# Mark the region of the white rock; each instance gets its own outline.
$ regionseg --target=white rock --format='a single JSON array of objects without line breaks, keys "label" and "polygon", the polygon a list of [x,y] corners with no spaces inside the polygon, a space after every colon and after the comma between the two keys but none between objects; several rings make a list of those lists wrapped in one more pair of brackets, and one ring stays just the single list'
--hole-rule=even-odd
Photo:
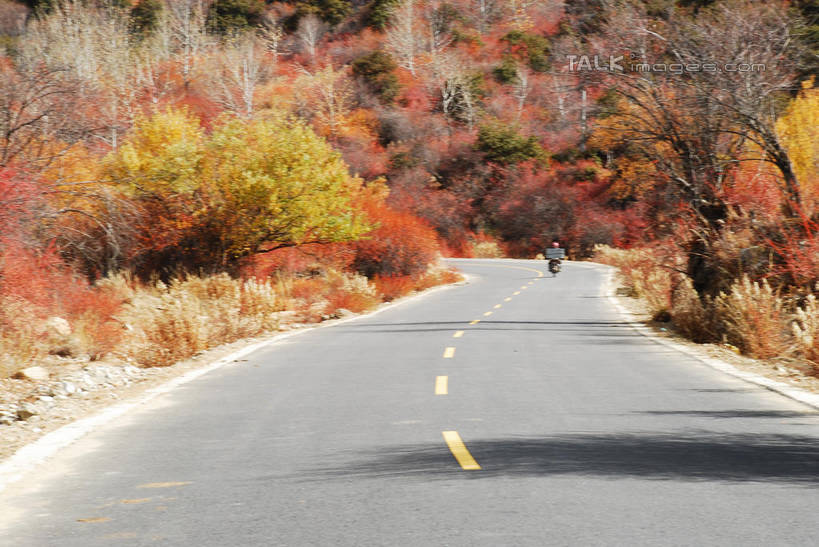
[{"label": "white rock", "polygon": [[55,316],[47,319],[45,323],[46,327],[54,334],[61,337],[65,337],[69,336],[72,332],[71,327],[67,320]]},{"label": "white rock", "polygon": [[77,392],[77,388],[75,384],[72,383],[67,381],[63,381],[60,386],[62,391],[66,394],[69,395],[73,394]]},{"label": "white rock", "polygon": [[46,380],[49,378],[49,374],[48,370],[43,367],[36,366],[25,368],[17,372],[14,377],[19,379],[38,380]]}]

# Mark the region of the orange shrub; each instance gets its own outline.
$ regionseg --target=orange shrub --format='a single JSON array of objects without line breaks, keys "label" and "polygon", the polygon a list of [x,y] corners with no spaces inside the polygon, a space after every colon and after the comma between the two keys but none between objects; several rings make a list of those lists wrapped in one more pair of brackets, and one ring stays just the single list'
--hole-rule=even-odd
[{"label": "orange shrub", "polygon": [[382,297],[384,301],[390,301],[410,293],[415,287],[415,282],[410,276],[382,276],[376,275],[372,280],[378,292]]},{"label": "orange shrub", "polygon": [[314,302],[322,298],[327,288],[326,283],[323,278],[302,278],[293,280],[289,290],[289,297],[302,300],[309,302]]},{"label": "orange shrub", "polygon": [[58,340],[50,340],[47,327],[36,327],[25,336],[18,328],[19,317],[0,312],[0,325],[5,334],[13,337],[34,339],[19,339],[19,343],[42,347],[43,352],[87,353],[93,360],[111,351],[120,340],[123,333],[123,327],[114,317],[120,310],[124,297],[111,288],[92,287],[84,278],[77,275],[60,260],[53,248],[37,251],[27,248],[17,241],[5,240],[0,243],[0,296],[4,301],[21,303],[31,316],[30,320],[44,324],[51,317],[58,317],[67,321],[72,331],[71,336]]},{"label": "orange shrub", "polygon": [[244,260],[241,271],[242,276],[249,277],[265,278],[277,273],[286,274],[301,274],[305,273],[316,274],[328,268],[339,270],[348,270],[354,257],[354,252],[347,244],[336,243],[334,244],[309,244],[296,247],[288,247],[248,257]]},{"label": "orange shrub", "polygon": [[424,221],[408,213],[393,210],[385,205],[377,207],[368,207],[367,212],[372,221],[378,224],[378,228],[368,234],[368,239],[363,239],[352,244],[355,254],[352,265],[355,270],[370,278],[377,276],[417,276],[426,271],[428,265],[435,260],[438,252],[438,243],[435,231]]},{"label": "orange shrub", "polygon": [[341,309],[345,309],[355,313],[360,313],[373,308],[380,302],[376,296],[359,293],[353,293],[345,291],[336,291],[330,293],[327,297],[326,313],[331,314]]},{"label": "orange shrub", "polygon": [[463,276],[453,269],[435,269],[428,272],[416,281],[415,286],[415,290],[424,290],[435,286],[463,281]]}]

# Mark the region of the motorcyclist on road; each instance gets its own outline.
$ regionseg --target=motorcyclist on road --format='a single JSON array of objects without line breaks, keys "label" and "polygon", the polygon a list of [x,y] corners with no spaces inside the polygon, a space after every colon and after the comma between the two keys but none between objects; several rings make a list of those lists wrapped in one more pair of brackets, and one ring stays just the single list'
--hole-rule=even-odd
[{"label": "motorcyclist on road", "polygon": [[561,268],[561,262],[560,258],[562,258],[566,255],[560,247],[560,243],[556,240],[551,244],[551,249],[547,249],[546,255],[549,260],[548,269],[555,277]]}]

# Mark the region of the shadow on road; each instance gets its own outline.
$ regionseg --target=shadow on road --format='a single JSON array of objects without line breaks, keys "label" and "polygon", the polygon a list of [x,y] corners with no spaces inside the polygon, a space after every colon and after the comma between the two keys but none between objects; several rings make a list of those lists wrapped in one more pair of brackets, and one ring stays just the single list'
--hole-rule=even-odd
[{"label": "shadow on road", "polygon": [[675,416],[685,416],[715,418],[800,418],[810,416],[819,416],[819,412],[811,411],[802,412],[798,411],[755,410],[736,410],[714,411],[688,410],[690,411],[646,411],[634,412],[637,414],[654,415]]},{"label": "shadow on road", "polygon": [[565,435],[536,438],[484,439],[465,439],[468,448],[483,469],[467,472],[460,469],[443,442],[429,445],[395,446],[362,455],[362,460],[334,469],[309,472],[312,480],[361,478],[478,479],[490,477],[577,476],[612,478],[628,477],[661,480],[793,483],[811,485],[819,484],[819,443],[815,437],[782,435],[723,434],[706,431],[687,435],[645,434],[625,434],[613,435],[596,434]]},{"label": "shadow on road", "polygon": [[[631,337],[638,335],[630,323],[614,321],[489,321],[483,320],[475,325],[469,325],[469,321],[429,322],[412,322],[390,323],[363,322],[356,324],[340,325],[336,328],[340,331],[348,330],[352,333],[358,334],[365,333],[378,333],[391,332],[396,333],[449,331],[468,327],[470,331],[504,330],[509,331],[553,331],[564,330],[574,332],[592,327],[597,328],[626,328],[630,332],[624,335]],[[557,327],[567,327],[565,330]]]}]

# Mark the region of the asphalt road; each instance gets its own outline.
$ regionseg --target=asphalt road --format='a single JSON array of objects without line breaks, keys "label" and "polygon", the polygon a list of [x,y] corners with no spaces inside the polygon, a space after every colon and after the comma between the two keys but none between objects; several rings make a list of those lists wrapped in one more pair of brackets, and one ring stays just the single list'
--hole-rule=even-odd
[{"label": "asphalt road", "polygon": [[455,263],[471,277],[467,285],[436,291],[366,317],[295,336],[186,384],[64,449],[36,476],[4,491],[0,500],[0,545],[16,546],[175,545],[321,545],[518,546],[533,545],[819,545],[819,412],[710,368],[634,332],[600,294],[605,268],[568,262],[559,277],[541,276],[545,262],[464,260]]}]

